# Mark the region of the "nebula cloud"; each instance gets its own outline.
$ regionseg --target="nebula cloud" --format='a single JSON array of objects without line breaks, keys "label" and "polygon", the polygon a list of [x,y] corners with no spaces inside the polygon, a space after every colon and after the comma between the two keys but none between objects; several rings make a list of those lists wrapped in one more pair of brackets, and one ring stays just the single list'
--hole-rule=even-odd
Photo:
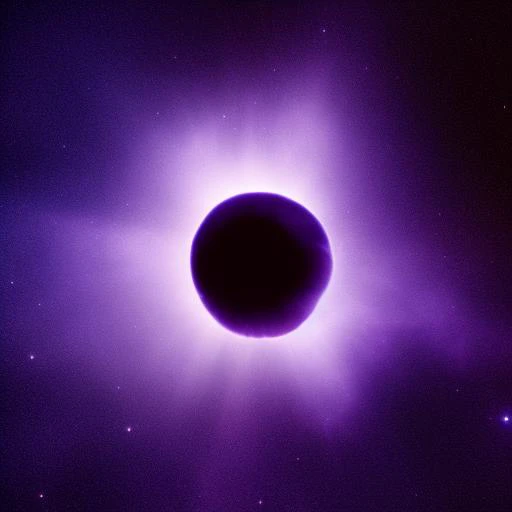
[{"label": "nebula cloud", "polygon": [[[106,1],[79,6],[59,2],[9,5],[4,24],[0,193],[2,393],[4,406],[0,423],[3,507],[7,510],[181,511],[186,512],[440,510],[510,510],[511,361],[510,282],[510,120],[509,9],[493,5],[384,5],[380,2],[277,2],[119,3]],[[276,337],[249,338],[226,329],[204,308],[191,274],[191,249],[197,230],[211,210],[230,197],[255,192],[277,194],[303,205],[325,228],[332,255],[332,276],[311,315],[293,331]]]}]

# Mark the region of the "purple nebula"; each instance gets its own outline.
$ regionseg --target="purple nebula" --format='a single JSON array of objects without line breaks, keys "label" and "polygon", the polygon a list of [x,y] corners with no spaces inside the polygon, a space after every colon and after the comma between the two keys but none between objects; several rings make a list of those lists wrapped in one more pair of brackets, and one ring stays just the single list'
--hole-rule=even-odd
[{"label": "purple nebula", "polygon": [[199,228],[192,245],[191,264],[194,283],[204,305],[217,321],[230,330],[246,336],[259,337],[274,337],[283,335],[295,329],[308,318],[328,284],[332,269],[332,259],[328,238],[319,221],[303,206],[280,195],[268,193],[249,193],[233,197],[221,203],[210,212]]}]

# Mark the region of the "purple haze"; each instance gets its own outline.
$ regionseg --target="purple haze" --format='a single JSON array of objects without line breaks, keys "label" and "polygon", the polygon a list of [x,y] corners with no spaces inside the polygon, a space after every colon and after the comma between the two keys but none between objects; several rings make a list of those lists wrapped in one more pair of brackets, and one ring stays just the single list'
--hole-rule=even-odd
[{"label": "purple haze", "polygon": [[[1,240],[3,412],[1,418],[2,504],[9,510],[162,511],[266,511],[511,510],[511,459],[511,384],[510,249],[511,81],[508,67],[511,18],[510,7],[432,4],[383,6],[380,2],[319,3],[226,2],[144,4],[93,1],[82,7],[60,2],[9,5],[3,31]],[[200,302],[189,269],[190,246],[197,228],[210,210],[224,199],[247,192],[269,192],[291,197],[316,215],[330,237],[334,268],[328,288],[311,316],[299,328],[278,340],[247,340],[220,327]]]}]

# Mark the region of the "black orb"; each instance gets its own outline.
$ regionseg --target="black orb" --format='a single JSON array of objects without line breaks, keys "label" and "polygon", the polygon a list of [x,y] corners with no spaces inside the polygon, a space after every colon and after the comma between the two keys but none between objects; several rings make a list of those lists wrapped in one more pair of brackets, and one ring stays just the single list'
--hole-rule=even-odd
[{"label": "black orb", "polygon": [[279,195],[268,193],[249,193],[233,197],[221,203],[210,212],[200,226],[193,241],[191,253],[191,263],[193,280],[202,301],[213,317],[229,330],[246,336],[259,337],[273,337],[283,335],[297,328],[312,312],[329,281],[332,269],[332,259],[328,238],[319,221],[306,209],[298,203]]}]

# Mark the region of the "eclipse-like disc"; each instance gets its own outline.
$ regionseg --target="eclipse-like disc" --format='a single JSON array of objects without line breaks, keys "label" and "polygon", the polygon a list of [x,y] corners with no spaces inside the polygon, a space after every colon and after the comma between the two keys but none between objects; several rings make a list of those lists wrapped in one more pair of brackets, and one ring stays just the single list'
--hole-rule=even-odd
[{"label": "eclipse-like disc", "polygon": [[193,280],[204,305],[217,321],[230,330],[243,335],[255,337],[271,337],[283,335],[297,328],[309,316],[327,285],[332,271],[332,258],[327,236],[319,221],[303,206],[282,196],[268,193],[249,193],[230,198],[217,206],[209,213],[199,228],[192,243],[191,262]]}]

